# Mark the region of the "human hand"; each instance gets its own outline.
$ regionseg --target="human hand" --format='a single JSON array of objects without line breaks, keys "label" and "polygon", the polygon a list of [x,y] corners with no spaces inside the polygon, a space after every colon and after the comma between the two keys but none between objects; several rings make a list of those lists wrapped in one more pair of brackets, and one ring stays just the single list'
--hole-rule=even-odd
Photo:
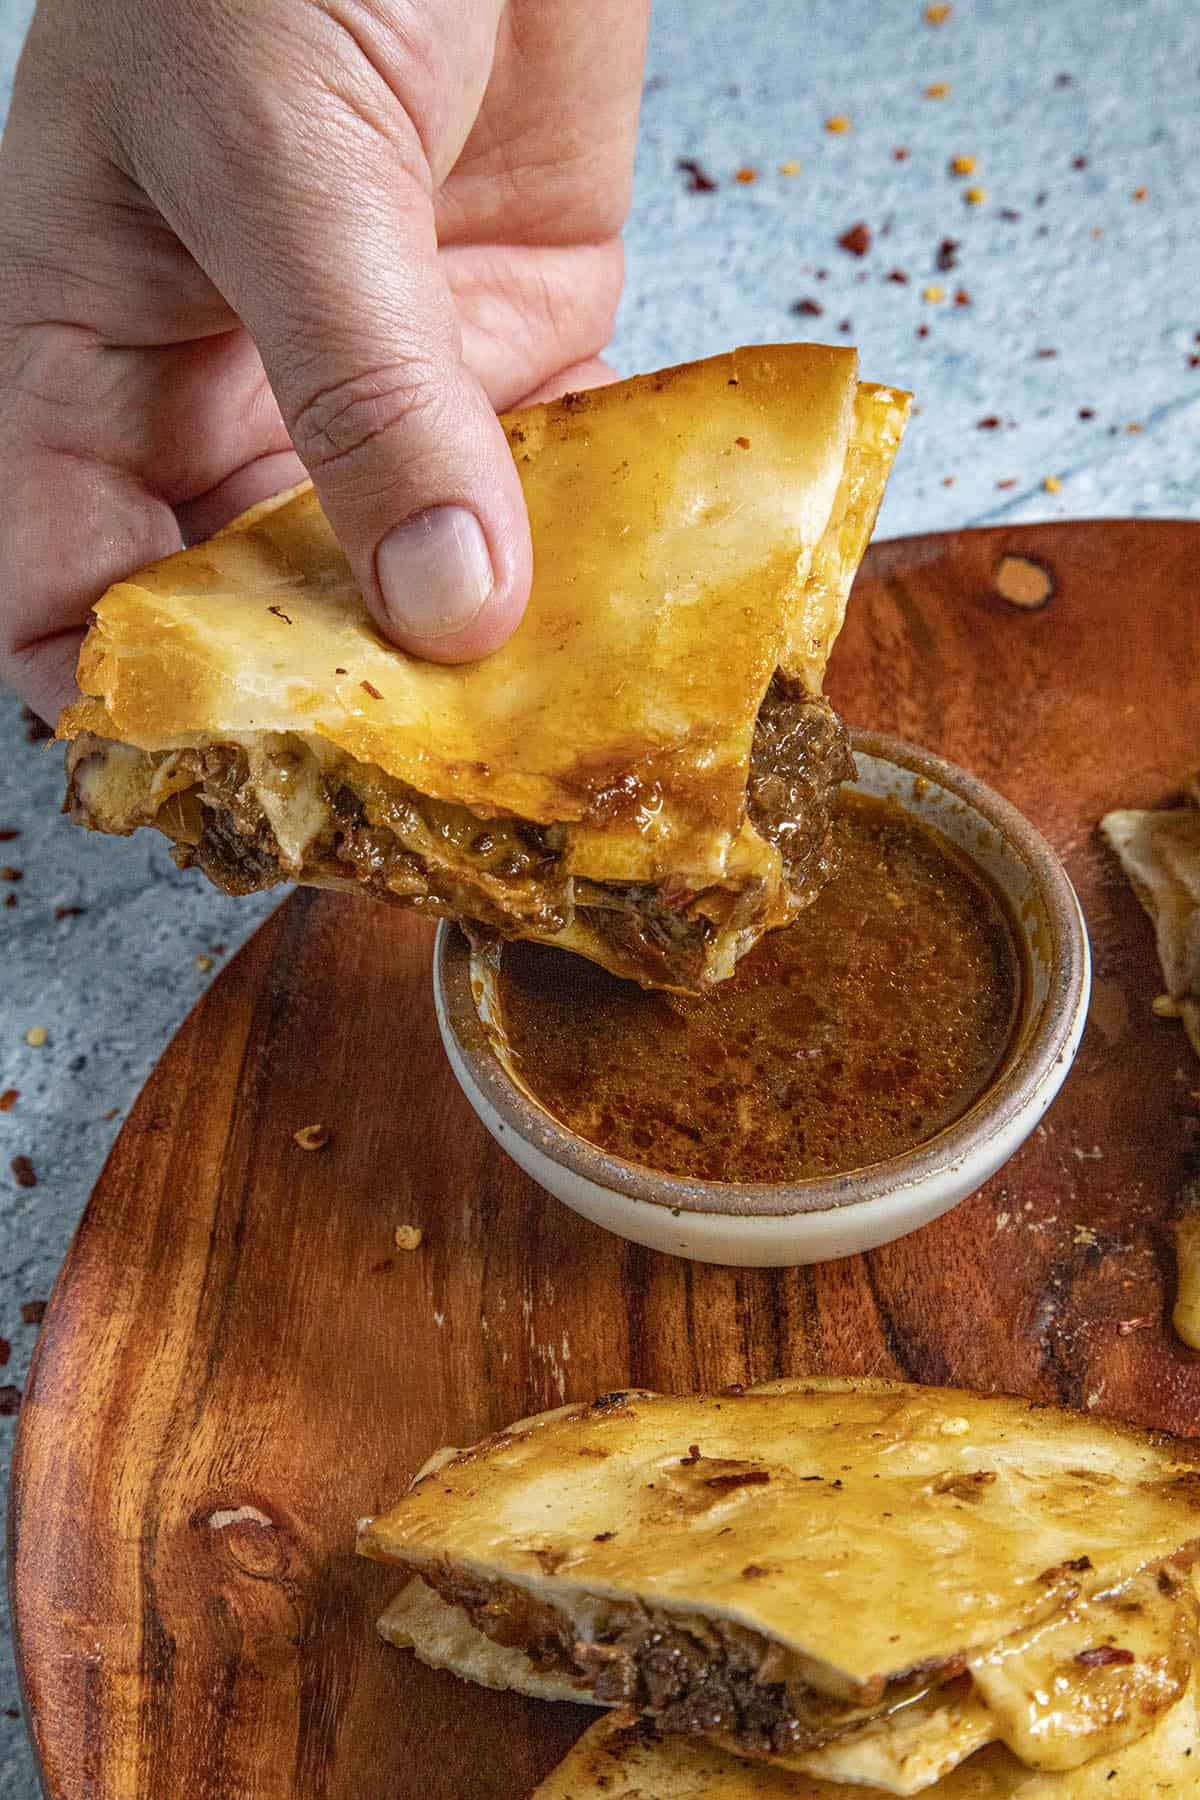
[{"label": "human hand", "polygon": [[529,592],[531,552],[523,495],[495,410],[599,380],[622,279],[621,229],[628,203],[649,0],[254,0],[41,0],[19,68],[0,168],[0,670],[50,719],[73,690],[73,663],[89,608],[108,584],[218,526],[254,502],[310,474],[379,626],[397,644],[443,661],[465,660],[496,648],[516,627]]}]

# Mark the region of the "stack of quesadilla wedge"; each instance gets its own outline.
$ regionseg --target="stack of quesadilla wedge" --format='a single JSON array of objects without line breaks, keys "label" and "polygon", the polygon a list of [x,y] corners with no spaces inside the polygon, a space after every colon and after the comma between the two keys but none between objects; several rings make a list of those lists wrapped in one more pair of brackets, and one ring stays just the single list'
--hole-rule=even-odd
[{"label": "stack of quesadilla wedge", "polygon": [[70,749],[68,809],[86,827],[121,834],[152,824],[174,839],[176,857],[235,894],[289,880],[357,892],[465,921],[478,935],[550,941],[644,984],[697,992],[725,977],[765,930],[789,922],[830,874],[829,823],[839,784],[853,769],[846,733],[820,688],[908,413],[909,395],[858,382],[855,352],[816,344],[750,348],[509,414],[504,421],[531,518],[535,566],[531,604],[511,641],[484,661],[447,668],[410,657],[382,640],[309,486],[258,507],[211,539],[130,576],[100,599],[78,663],[81,698],[58,722]]},{"label": "stack of quesadilla wedge", "polygon": [[1066,1796],[1184,1795],[1200,1776],[1195,1686],[1200,1650],[1192,1564],[1200,1548],[1200,1450],[1023,1401],[874,1381],[799,1380],[685,1400],[632,1391],[524,1421],[468,1450],[438,1454],[396,1508],[360,1527],[361,1553],[400,1566],[409,1580],[380,1625],[390,1641],[466,1678],[550,1699],[571,1698],[614,1709],[540,1791],[544,1800],[616,1795],[776,1795],[785,1800],[839,1800],[852,1794],[933,1792],[947,1800],[1066,1800]]}]

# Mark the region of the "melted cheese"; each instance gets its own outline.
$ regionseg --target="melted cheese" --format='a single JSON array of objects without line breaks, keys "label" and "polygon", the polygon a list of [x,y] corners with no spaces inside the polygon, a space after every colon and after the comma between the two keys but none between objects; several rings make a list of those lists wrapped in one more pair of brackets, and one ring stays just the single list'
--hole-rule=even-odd
[{"label": "melted cheese", "polygon": [[1070,1770],[1097,1756],[1108,1755],[1145,1734],[1157,1716],[1176,1704],[1188,1686],[1196,1650],[1194,1598],[1181,1579],[1146,1572],[1114,1594],[1075,1608],[1020,1641],[1005,1643],[970,1664],[974,1685],[995,1723],[996,1735],[1029,1767],[1047,1770]]}]

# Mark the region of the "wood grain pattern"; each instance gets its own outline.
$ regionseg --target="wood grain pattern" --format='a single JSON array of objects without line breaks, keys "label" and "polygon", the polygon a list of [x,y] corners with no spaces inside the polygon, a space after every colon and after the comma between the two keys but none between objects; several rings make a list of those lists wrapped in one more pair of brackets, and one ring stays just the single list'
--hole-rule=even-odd
[{"label": "wood grain pattern", "polygon": [[[1179,1095],[1188,1073],[1183,1033],[1148,1012],[1157,984],[1149,929],[1099,843],[1093,823],[1112,804],[1158,804],[1200,754],[1197,698],[1199,526],[1119,523],[1006,529],[884,544],[871,552],[834,665],[833,694],[852,722],[896,731],[973,767],[1037,820],[1066,857],[1092,927],[1098,994],[1079,1063],[1042,1130],[986,1190],[911,1240],[814,1271],[736,1271],[688,1264],[628,1246],[577,1219],[526,1180],[482,1132],[444,1067],[430,1004],[430,930],[402,913],[301,893],[271,919],[197,1006],[142,1094],[103,1173],[60,1277],[27,1392],[12,1490],[13,1595],[31,1727],[52,1800],[519,1799],[567,1748],[585,1714],[464,1688],[382,1647],[371,1628],[395,1581],[352,1556],[354,1520],[396,1497],[431,1447],[471,1439],[525,1412],[635,1382],[679,1390],[809,1371],[892,1373],[1055,1398],[1180,1431],[1200,1430],[1200,1364],[1170,1337],[1169,1206],[1177,1175]],[[1050,572],[1056,592],[1043,610],[1021,610],[992,588],[1003,555],[1032,556]],[[320,1120],[334,1133],[327,1149],[306,1155],[290,1134]],[[416,1253],[394,1248],[395,1226],[424,1227]]]}]

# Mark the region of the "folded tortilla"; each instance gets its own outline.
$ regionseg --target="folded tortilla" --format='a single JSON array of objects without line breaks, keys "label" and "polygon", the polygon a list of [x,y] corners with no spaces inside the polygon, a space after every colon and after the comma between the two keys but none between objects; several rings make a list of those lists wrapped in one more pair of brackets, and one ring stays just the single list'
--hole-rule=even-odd
[{"label": "folded tortilla", "polygon": [[[660,1736],[649,1722],[626,1714],[612,1714],[590,1727],[567,1757],[537,1789],[531,1800],[874,1800],[878,1788],[793,1774],[768,1764],[746,1761],[705,1743]],[[1051,1773],[1031,1771],[998,1745],[958,1766],[928,1790],[930,1800],[1183,1800],[1197,1791],[1196,1759],[1200,1756],[1200,1716],[1194,1684],[1177,1707],[1156,1721],[1145,1735],[1111,1755],[1102,1755],[1071,1771]]]},{"label": "folded tortilla", "polygon": [[1107,814],[1100,826],[1155,929],[1157,950],[1167,994],[1181,1018],[1196,1052],[1200,1056],[1200,797],[1187,807],[1158,810],[1118,810]]},{"label": "folded tortilla", "polygon": [[647,984],[697,991],[725,976],[764,930],[786,922],[816,894],[829,870],[828,826],[838,784],[853,768],[842,726],[821,695],[822,679],[908,413],[908,395],[858,382],[855,352],[809,344],[746,349],[509,414],[504,421],[531,518],[536,568],[529,611],[508,645],[480,663],[444,667],[404,655],[379,636],[310,486],[258,506],[216,536],[119,582],[99,602],[77,666],[83,699],[63,712],[58,735],[70,739],[68,808],[81,824],[122,835],[150,823],[174,838],[177,857],[236,894],[291,880],[352,890],[468,921],[482,933],[555,942]]},{"label": "folded tortilla", "polygon": [[402,1567],[411,1580],[380,1629],[427,1660],[472,1678],[488,1638],[488,1684],[639,1709],[666,1735],[703,1739],[802,1775],[915,1794],[996,1741],[1024,1767],[1059,1773],[1134,1741],[1183,1700],[1197,1659],[1197,1604],[1189,1570],[1200,1544],[1200,1455],[1178,1444],[1018,1400],[884,1382],[807,1380],[684,1400],[634,1391],[525,1421],[467,1451],[439,1453],[396,1508],[360,1528],[359,1550]]}]

